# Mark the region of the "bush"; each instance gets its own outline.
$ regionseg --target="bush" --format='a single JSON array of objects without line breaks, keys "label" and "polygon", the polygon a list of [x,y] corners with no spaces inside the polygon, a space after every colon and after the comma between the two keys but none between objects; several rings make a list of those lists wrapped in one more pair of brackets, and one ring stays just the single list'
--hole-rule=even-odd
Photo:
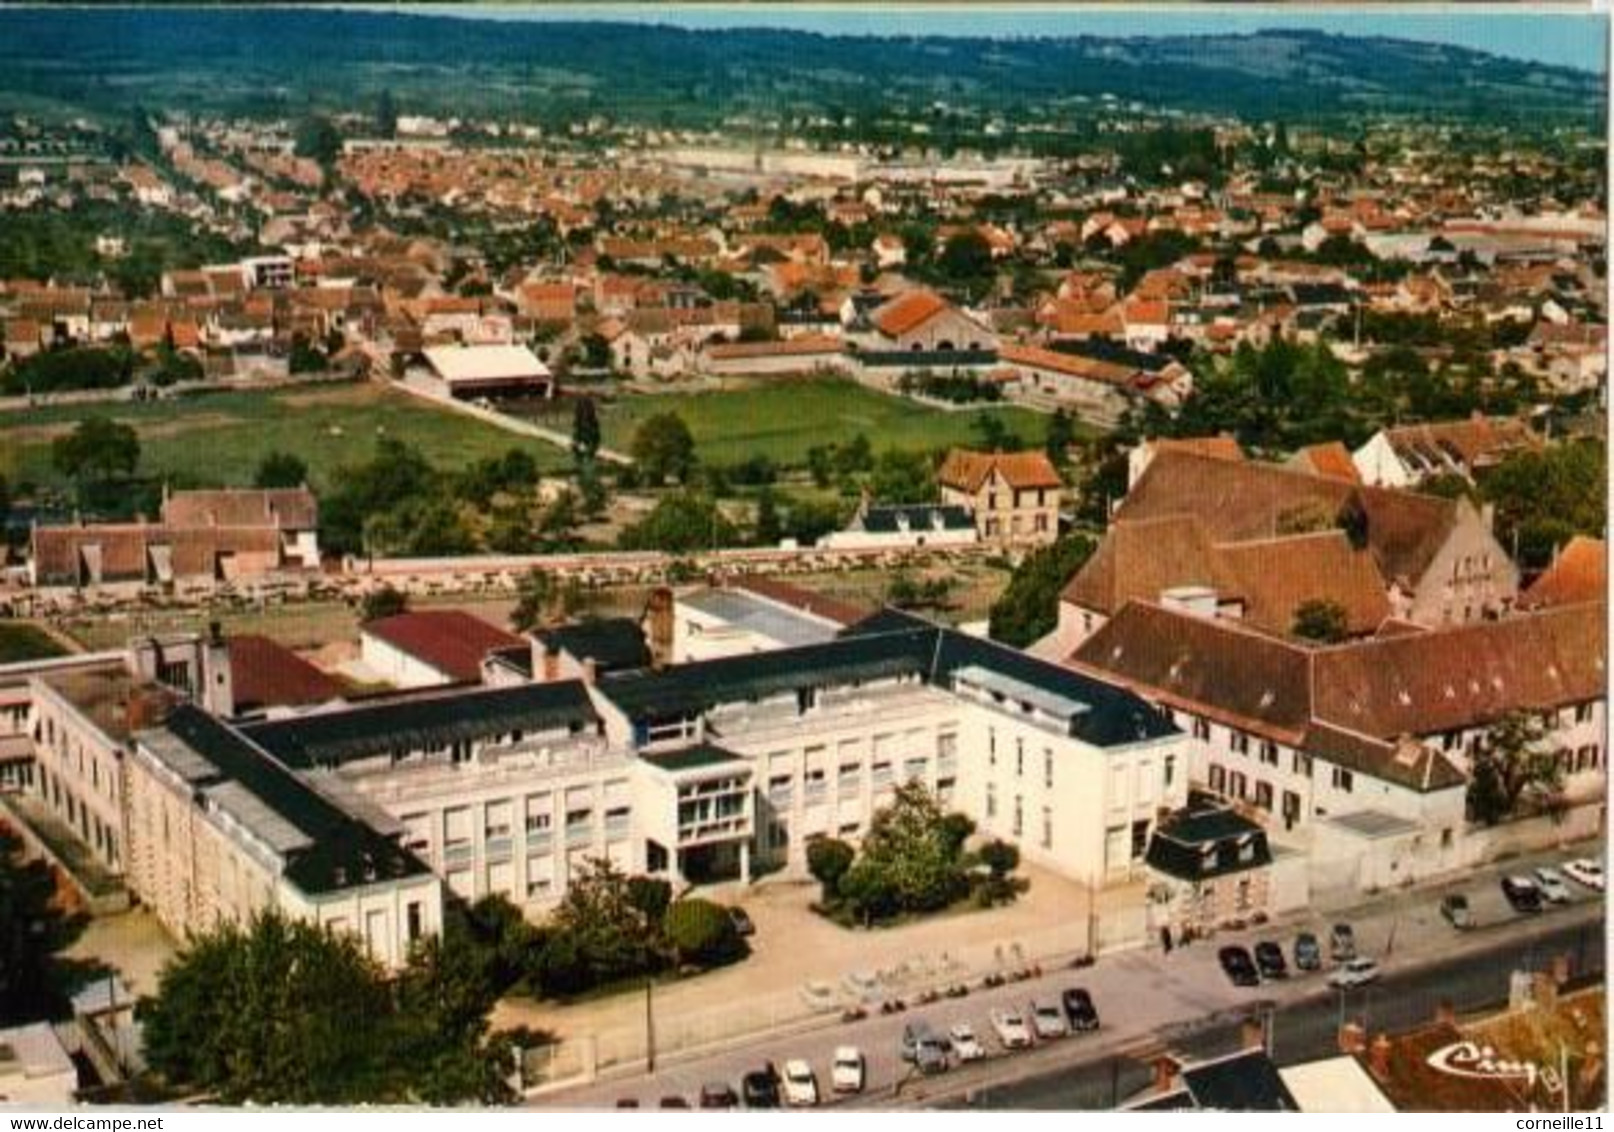
[{"label": "bush", "polygon": [[663,923],[665,937],[680,963],[694,963],[703,966],[716,966],[732,962],[744,956],[746,948],[726,908],[705,899],[690,898],[676,902],[669,907]]}]

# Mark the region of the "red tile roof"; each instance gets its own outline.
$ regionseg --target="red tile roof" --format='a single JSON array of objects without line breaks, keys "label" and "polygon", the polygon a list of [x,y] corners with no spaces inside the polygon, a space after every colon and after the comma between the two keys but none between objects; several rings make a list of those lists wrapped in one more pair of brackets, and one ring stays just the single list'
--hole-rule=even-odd
[{"label": "red tile roof", "polygon": [[915,329],[947,308],[948,302],[931,291],[918,290],[902,295],[879,307],[872,314],[874,323],[881,333],[889,337],[898,337]]},{"label": "red tile roof", "polygon": [[296,706],[321,703],[342,697],[346,691],[345,686],[289,649],[266,637],[254,635],[231,636],[228,644],[234,699],[237,712],[245,712],[275,706]]},{"label": "red tile roof", "polygon": [[937,475],[938,483],[974,494],[994,472],[998,473],[1010,487],[1019,490],[1062,487],[1062,480],[1046,454],[1041,449],[1018,452],[983,453],[956,448],[950,450]]},{"label": "red tile roof", "polygon": [[386,642],[458,682],[476,682],[481,679],[481,661],[493,650],[522,646],[525,640],[470,614],[457,610],[431,610],[405,613],[363,624],[362,631]]},{"label": "red tile roof", "polygon": [[1547,571],[1540,575],[1520,597],[1520,608],[1533,608],[1565,605],[1606,599],[1608,588],[1606,545],[1602,540],[1577,535],[1563,548]]}]

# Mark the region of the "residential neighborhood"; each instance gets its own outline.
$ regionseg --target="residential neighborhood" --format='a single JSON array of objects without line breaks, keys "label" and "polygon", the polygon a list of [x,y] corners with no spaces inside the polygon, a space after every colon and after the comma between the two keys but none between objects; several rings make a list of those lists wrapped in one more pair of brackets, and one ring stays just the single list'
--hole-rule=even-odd
[{"label": "residential neighborhood", "polygon": [[[17,73],[0,77],[0,953],[0,1108],[63,1112],[103,1105],[627,1109],[1556,1112],[1606,1107],[1605,886],[1608,762],[1606,61],[1473,37],[1516,16],[1465,16],[1441,39],[1383,12],[1371,39],[1316,13],[1248,32],[1196,33],[1188,13],[1135,14],[1137,35],[1089,34],[1078,10],[1022,36],[1012,23],[908,35],[724,9],[713,26],[489,17],[466,12],[129,10],[128,58],[91,82],[120,12],[0,12]],[[252,31],[263,38],[262,90],[200,49]],[[307,59],[339,60],[322,87]]]}]

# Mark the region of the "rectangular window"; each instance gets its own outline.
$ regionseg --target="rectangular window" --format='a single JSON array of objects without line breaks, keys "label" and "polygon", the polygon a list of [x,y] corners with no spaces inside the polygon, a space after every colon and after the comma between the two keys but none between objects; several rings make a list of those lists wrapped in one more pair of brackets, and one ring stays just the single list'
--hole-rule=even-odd
[{"label": "rectangular window", "polygon": [[1295,751],[1292,757],[1292,764],[1293,772],[1298,776],[1308,778],[1312,777],[1312,756],[1301,752]]},{"label": "rectangular window", "polygon": [[1132,822],[1131,831],[1131,859],[1135,861],[1143,858],[1147,851],[1151,821],[1145,819]]},{"label": "rectangular window", "polygon": [[1042,810],[1041,847],[1046,850],[1052,850],[1053,824],[1052,811],[1050,807],[1044,806]]},{"label": "rectangular window", "polygon": [[1267,765],[1277,766],[1279,761],[1279,749],[1276,743],[1268,740],[1262,742],[1260,752],[1261,762]]},{"label": "rectangular window", "polygon": [[1234,729],[1229,730],[1229,749],[1233,752],[1239,754],[1248,754],[1249,742],[1249,736],[1244,732]]},{"label": "rectangular window", "polygon": [[1353,773],[1341,767],[1334,767],[1332,771],[1332,784],[1334,789],[1347,793],[1353,792]]},{"label": "rectangular window", "polygon": [[1273,790],[1272,785],[1264,781],[1259,781],[1255,784],[1254,805],[1270,812],[1273,805]]},{"label": "rectangular window", "polygon": [[1024,738],[1016,737],[1016,777],[1023,777],[1024,773]]},{"label": "rectangular window", "polygon": [[1211,727],[1209,721],[1200,717],[1195,717],[1193,721],[1193,727],[1192,732],[1195,739],[1205,741],[1209,741],[1211,734]]},{"label": "rectangular window", "polygon": [[1020,796],[1016,795],[1014,799],[1012,834],[1017,838],[1023,836],[1023,802]]},{"label": "rectangular window", "polygon": [[1221,765],[1212,763],[1208,771],[1208,785],[1212,791],[1219,794],[1225,792],[1226,778],[1226,771]]},{"label": "rectangular window", "polygon": [[994,784],[989,782],[986,786],[985,801],[984,809],[985,815],[988,819],[994,818],[996,814],[996,796]]},{"label": "rectangular window", "polygon": [[988,744],[989,766],[996,767],[996,736],[995,729],[989,727],[988,732]]},{"label": "rectangular window", "polygon": [[1044,748],[1044,784],[1046,788],[1052,788],[1054,784],[1054,759],[1052,750],[1049,748]]},{"label": "rectangular window", "polygon": [[1574,719],[1576,723],[1584,723],[1588,722],[1593,718],[1594,710],[1594,704],[1590,703],[1583,703],[1576,706],[1574,710]]},{"label": "rectangular window", "polygon": [[423,910],[420,901],[410,901],[406,907],[407,940],[411,943],[418,941],[423,935]]},{"label": "rectangular window", "polygon": [[1165,756],[1163,764],[1163,780],[1165,788],[1169,788],[1174,784],[1176,756],[1169,754]]}]

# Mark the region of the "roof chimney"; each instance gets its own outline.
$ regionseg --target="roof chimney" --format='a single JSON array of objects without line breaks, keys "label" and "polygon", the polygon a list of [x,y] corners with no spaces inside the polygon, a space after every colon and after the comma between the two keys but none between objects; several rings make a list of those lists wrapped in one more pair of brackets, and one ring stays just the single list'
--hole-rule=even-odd
[{"label": "roof chimney", "polygon": [[1365,1031],[1359,1023],[1349,1022],[1340,1027],[1338,1038],[1338,1045],[1341,1052],[1348,1055],[1354,1055],[1362,1053],[1366,1046]]},{"label": "roof chimney", "polygon": [[1393,1046],[1387,1035],[1380,1033],[1373,1040],[1368,1049],[1367,1056],[1369,1070],[1376,1079],[1383,1080],[1389,1076],[1390,1059]]},{"label": "roof chimney", "polygon": [[1161,1094],[1167,1093],[1176,1088],[1179,1082],[1181,1066],[1175,1058],[1169,1055],[1161,1055],[1153,1061],[1153,1079],[1154,1089]]}]

